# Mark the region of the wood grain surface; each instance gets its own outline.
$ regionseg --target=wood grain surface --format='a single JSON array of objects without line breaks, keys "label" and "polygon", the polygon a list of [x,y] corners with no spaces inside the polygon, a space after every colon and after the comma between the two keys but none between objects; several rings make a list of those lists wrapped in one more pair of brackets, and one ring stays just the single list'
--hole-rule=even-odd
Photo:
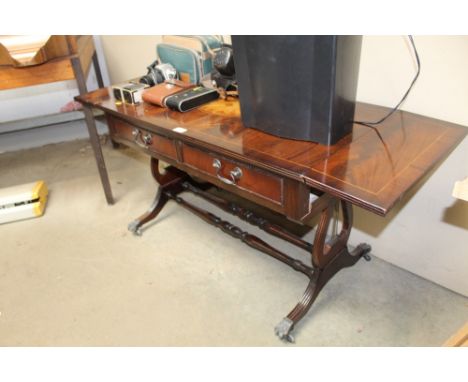
[{"label": "wood grain surface", "polygon": [[[451,152],[461,141],[467,133],[466,127],[399,110],[376,128],[354,124],[352,132],[330,147],[311,142],[280,138],[258,130],[244,127],[241,120],[238,100],[218,100],[186,113],[181,113],[144,103],[138,105],[116,104],[110,89],[104,88],[75,98],[82,103],[102,110],[141,128],[233,158],[291,179],[299,180],[309,186],[362,207],[380,215],[385,215],[403,195],[407,191]],[[374,121],[389,112],[387,108],[361,103],[357,105],[355,119]],[[177,132],[177,126],[186,129],[183,133]]]}]

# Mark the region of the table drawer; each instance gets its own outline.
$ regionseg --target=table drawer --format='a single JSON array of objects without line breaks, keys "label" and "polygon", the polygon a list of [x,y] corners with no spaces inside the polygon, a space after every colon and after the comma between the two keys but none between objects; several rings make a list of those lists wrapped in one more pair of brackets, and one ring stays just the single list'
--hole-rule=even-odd
[{"label": "table drawer", "polygon": [[120,119],[109,117],[108,120],[110,129],[113,136],[129,142],[145,150],[173,159],[177,160],[177,154],[175,144],[172,140],[136,127]]},{"label": "table drawer", "polygon": [[205,152],[184,144],[182,147],[183,161],[186,166],[190,167],[209,175],[227,185],[236,188],[249,192],[280,205],[283,203],[283,180],[280,178],[257,169],[224,158],[216,154]]}]

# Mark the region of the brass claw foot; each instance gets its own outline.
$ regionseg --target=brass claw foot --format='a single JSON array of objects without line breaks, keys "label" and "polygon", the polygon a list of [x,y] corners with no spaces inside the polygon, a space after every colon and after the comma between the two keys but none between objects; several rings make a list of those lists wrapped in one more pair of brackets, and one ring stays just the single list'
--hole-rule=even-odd
[{"label": "brass claw foot", "polygon": [[135,220],[128,224],[128,230],[137,236],[141,236],[142,234],[142,232],[140,228],[140,222],[137,220]]},{"label": "brass claw foot", "polygon": [[371,250],[372,249],[370,245],[366,243],[360,243],[351,253],[351,255],[354,256],[363,257],[366,261],[370,261],[371,259],[370,255],[369,254]]},{"label": "brass claw foot", "polygon": [[294,343],[295,341],[294,337],[292,336],[291,331],[292,331],[294,326],[294,322],[288,318],[286,316],[275,328],[275,334],[283,341],[290,343]]}]

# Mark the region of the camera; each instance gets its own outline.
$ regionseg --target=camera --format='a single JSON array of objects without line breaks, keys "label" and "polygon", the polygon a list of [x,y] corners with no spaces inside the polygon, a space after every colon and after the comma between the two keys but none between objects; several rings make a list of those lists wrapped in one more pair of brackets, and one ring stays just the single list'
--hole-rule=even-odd
[{"label": "camera", "polygon": [[227,46],[224,46],[218,50],[215,55],[213,60],[213,64],[216,70],[221,74],[228,77],[233,77],[235,74],[234,62],[233,55],[233,51],[231,47]]},{"label": "camera", "polygon": [[117,102],[124,102],[130,104],[139,104],[142,100],[142,94],[143,90],[149,87],[147,84],[135,83],[123,83],[125,84],[116,85],[112,86],[114,97]]},{"label": "camera", "polygon": [[167,63],[163,64],[159,64],[158,60],[155,60],[152,64],[147,67],[148,73],[140,78],[139,82],[151,86],[161,83],[167,80],[172,80],[177,78],[177,72],[175,68],[171,64]]},{"label": "camera", "polygon": [[231,95],[233,96],[237,95],[238,88],[236,79],[233,55],[233,51],[231,47],[225,45],[217,51],[215,55],[213,60],[214,70],[211,76],[211,79],[214,83],[218,90],[222,98],[226,98],[227,95]]}]

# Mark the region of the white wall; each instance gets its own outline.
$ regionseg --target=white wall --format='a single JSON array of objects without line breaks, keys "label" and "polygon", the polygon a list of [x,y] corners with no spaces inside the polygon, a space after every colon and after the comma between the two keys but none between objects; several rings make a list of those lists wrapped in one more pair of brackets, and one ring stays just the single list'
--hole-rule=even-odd
[{"label": "white wall", "polygon": [[162,41],[162,36],[157,35],[155,36],[101,36],[102,45],[108,66],[109,75],[112,83],[116,83],[123,82],[129,79],[139,77],[147,73],[146,67],[152,63],[157,58],[156,51],[156,45]]},{"label": "white wall", "polygon": [[[364,241],[371,244],[375,255],[412,272],[468,296],[468,203],[451,197],[454,182],[468,177],[468,138],[466,138],[417,191],[413,190],[386,218],[381,218],[360,209],[356,209],[355,227],[350,240],[354,244]],[[421,74],[402,109],[440,119],[468,126],[468,36],[416,36],[414,40],[421,59]],[[404,37],[393,37],[371,36],[363,40],[358,93],[359,100],[391,107],[398,102],[415,73],[415,64],[411,57],[411,49]]]},{"label": "white wall", "polygon": [[[415,36],[414,40],[421,60],[421,75],[401,109],[468,126],[468,36]],[[416,65],[410,45],[406,36],[366,36],[363,40],[357,98],[361,101],[375,103],[390,107],[396,104],[406,90],[415,73]]]}]

